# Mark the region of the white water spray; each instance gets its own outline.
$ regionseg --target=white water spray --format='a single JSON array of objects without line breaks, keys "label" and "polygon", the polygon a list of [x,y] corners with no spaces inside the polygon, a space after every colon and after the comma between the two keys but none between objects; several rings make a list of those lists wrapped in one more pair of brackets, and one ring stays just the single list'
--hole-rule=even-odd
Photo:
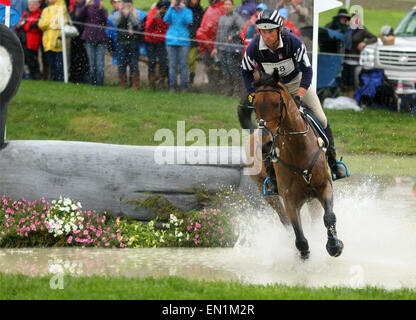
[{"label": "white water spray", "polygon": [[290,285],[323,286],[338,286],[361,287],[367,285],[379,286],[389,289],[405,287],[416,288],[416,202],[411,193],[412,183],[402,183],[393,187],[374,179],[369,178],[353,183],[348,181],[335,183],[335,200],[334,211],[337,217],[337,229],[339,238],[344,242],[345,247],[341,256],[337,258],[330,257],[326,251],[326,231],[322,217],[311,219],[306,205],[302,211],[302,223],[305,236],[309,243],[311,253],[309,261],[301,262],[298,251],[295,247],[295,239],[293,229],[283,227],[271,208],[245,212],[240,224],[241,236],[234,250],[243,258],[244,269],[254,271],[246,276],[247,281],[257,283],[282,283]]}]

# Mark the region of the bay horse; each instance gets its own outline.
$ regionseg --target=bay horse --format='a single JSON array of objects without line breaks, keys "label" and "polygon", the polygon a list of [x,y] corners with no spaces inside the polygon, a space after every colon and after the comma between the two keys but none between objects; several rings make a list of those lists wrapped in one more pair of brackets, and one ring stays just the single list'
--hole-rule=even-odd
[{"label": "bay horse", "polygon": [[[259,128],[251,135],[246,148],[249,172],[262,194],[264,180],[268,177],[264,164],[267,158],[271,159],[276,175],[276,181],[280,197],[265,197],[266,201],[271,205],[278,214],[282,223],[287,226],[292,225],[296,237],[295,244],[300,253],[302,259],[307,259],[310,253],[308,242],[303,233],[300,215],[300,211],[305,202],[317,198],[324,209],[324,224],[327,230],[328,238],[326,248],[330,256],[336,257],[341,254],[344,246],[342,241],[337,237],[336,226],[336,218],[333,208],[333,190],[331,178],[329,172],[323,143],[311,127],[303,118],[294,100],[284,85],[280,83],[277,69],[272,76],[261,72],[260,79],[254,82],[255,91],[254,106]],[[255,162],[259,163],[261,159],[261,169],[254,172]]]}]

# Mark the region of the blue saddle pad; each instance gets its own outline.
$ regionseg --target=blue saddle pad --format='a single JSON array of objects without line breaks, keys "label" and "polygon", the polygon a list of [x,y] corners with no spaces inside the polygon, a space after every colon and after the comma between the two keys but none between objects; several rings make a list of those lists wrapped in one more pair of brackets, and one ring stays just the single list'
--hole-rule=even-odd
[{"label": "blue saddle pad", "polygon": [[300,108],[300,112],[304,114],[305,118],[318,135],[322,138],[324,142],[325,148],[328,148],[329,144],[329,141],[326,135],[325,130],[322,125],[318,119],[311,110],[310,110],[306,108]]}]

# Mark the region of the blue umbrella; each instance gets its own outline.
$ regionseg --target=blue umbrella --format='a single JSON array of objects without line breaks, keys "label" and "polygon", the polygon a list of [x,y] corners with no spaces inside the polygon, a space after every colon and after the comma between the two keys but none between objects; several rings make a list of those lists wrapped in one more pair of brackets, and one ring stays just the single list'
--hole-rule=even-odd
[{"label": "blue umbrella", "polygon": [[[11,7],[10,10],[10,25],[11,27],[15,25],[20,21],[21,15],[19,11]],[[5,6],[2,4],[0,4],[0,23],[5,24]]]}]

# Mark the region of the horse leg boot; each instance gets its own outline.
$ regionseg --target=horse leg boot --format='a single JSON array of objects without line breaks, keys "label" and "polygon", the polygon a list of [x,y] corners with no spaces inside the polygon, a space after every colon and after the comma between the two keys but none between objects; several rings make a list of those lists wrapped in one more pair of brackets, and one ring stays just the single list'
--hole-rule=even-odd
[{"label": "horse leg boot", "polygon": [[332,197],[326,198],[323,202],[325,212],[324,215],[324,224],[327,229],[327,234],[328,238],[326,246],[327,251],[330,256],[336,257],[340,256],[343,250],[344,246],[343,242],[338,239],[335,224],[336,226],[336,217],[333,211],[333,201]]},{"label": "horse leg boot", "polygon": [[347,173],[345,167],[341,164],[337,162],[336,155],[336,151],[335,146],[334,139],[331,126],[330,125],[328,121],[325,131],[328,138],[329,144],[328,148],[326,153],[329,166],[330,166],[331,172],[335,175],[336,179],[341,179],[347,177]]}]

